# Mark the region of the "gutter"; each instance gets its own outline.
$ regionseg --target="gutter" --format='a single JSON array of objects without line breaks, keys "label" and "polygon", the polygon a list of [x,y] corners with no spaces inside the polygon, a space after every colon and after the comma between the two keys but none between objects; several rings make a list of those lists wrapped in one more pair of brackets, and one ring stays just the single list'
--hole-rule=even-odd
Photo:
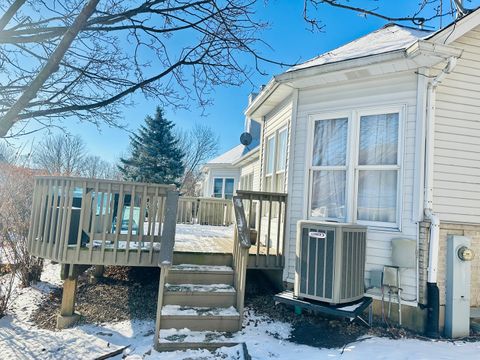
[{"label": "gutter", "polygon": [[457,61],[457,57],[453,56],[448,59],[446,66],[439,75],[429,81],[427,88],[426,119],[426,138],[425,185],[424,212],[425,218],[429,219],[431,223],[430,229],[429,256],[427,284],[427,326],[426,333],[428,337],[439,338],[439,291],[437,283],[440,222],[438,215],[433,212],[433,189],[434,167],[434,152],[435,110],[436,90],[439,84],[444,80],[446,76],[452,72],[456,65]]}]

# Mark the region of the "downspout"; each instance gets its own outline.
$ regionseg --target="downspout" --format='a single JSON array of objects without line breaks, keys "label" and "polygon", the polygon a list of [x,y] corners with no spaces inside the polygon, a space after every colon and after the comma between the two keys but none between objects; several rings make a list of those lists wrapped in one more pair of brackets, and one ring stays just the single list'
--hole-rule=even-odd
[{"label": "downspout", "polygon": [[427,88],[426,121],[426,158],[424,210],[425,217],[431,221],[430,230],[429,255],[427,285],[427,325],[426,332],[427,336],[435,338],[439,337],[439,291],[437,282],[439,242],[440,220],[433,210],[433,189],[434,167],[434,153],[435,111],[436,89],[446,76],[452,72],[456,65],[457,61],[457,57],[450,57],[445,67],[439,75],[429,81]]}]

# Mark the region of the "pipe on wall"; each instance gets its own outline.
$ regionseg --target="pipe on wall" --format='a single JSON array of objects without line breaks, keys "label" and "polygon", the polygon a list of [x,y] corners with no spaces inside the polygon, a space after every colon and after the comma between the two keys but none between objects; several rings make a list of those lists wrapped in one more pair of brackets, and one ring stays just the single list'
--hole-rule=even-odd
[{"label": "pipe on wall", "polygon": [[439,336],[439,291],[437,283],[440,224],[439,217],[433,212],[433,189],[434,167],[434,153],[435,111],[436,89],[446,76],[452,72],[456,65],[457,61],[457,57],[450,57],[445,67],[436,77],[429,81],[427,89],[426,120],[426,156],[424,211],[425,217],[430,220],[431,224],[430,229],[429,254],[427,285],[427,324],[426,335],[435,338]]}]

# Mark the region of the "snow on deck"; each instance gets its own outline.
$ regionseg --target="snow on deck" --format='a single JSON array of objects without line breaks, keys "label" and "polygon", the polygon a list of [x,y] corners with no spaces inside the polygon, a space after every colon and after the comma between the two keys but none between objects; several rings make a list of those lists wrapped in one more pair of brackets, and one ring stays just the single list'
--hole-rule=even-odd
[{"label": "snow on deck", "polygon": [[[233,245],[233,236],[234,226],[217,226],[194,224],[176,224],[175,244],[174,251],[183,252],[218,253],[231,253]],[[129,241],[129,249],[136,250],[140,247],[143,250],[148,251],[152,247],[147,235],[143,242]],[[127,241],[121,240],[116,245],[117,249],[123,250],[127,248]],[[104,245],[105,249],[114,249],[115,245],[113,241],[108,241]],[[93,247],[99,249],[102,245],[102,240],[93,240]],[[160,251],[160,243],[153,243],[153,250]],[[154,234],[158,234],[158,223]],[[71,248],[77,247],[74,243],[69,246]]]},{"label": "snow on deck", "polygon": [[[154,328],[154,321],[127,321],[94,325],[86,325],[60,331],[41,330],[29,321],[30,314],[38,307],[42,299],[48,296],[49,289],[61,283],[59,276],[59,265],[46,264],[41,283],[35,287],[20,290],[8,316],[0,319],[0,359],[93,359],[125,346],[130,346],[124,353],[112,358],[114,360],[136,360],[141,359],[150,360],[215,359],[240,360],[235,349],[223,349],[213,355],[205,350],[193,350],[159,353],[152,349]],[[257,315],[251,309],[247,311],[243,330],[227,338],[220,333],[215,337],[207,332],[194,332],[186,329],[180,330],[161,330],[161,337],[186,341],[207,339],[215,341],[245,342],[252,359],[263,360],[287,360],[299,358],[310,359],[365,359],[374,360],[387,359],[391,360],[418,359],[477,359],[480,351],[480,342],[471,343],[460,341],[425,341],[410,339],[394,340],[376,337],[362,338],[341,348],[327,349],[296,344],[288,340],[292,330],[291,324],[271,320]]]},{"label": "snow on deck", "polygon": [[196,224],[192,225],[184,224],[177,224],[176,228],[175,245],[174,250],[182,252],[196,252],[219,253],[231,253],[233,245],[233,236],[234,226],[220,226],[202,225]]}]

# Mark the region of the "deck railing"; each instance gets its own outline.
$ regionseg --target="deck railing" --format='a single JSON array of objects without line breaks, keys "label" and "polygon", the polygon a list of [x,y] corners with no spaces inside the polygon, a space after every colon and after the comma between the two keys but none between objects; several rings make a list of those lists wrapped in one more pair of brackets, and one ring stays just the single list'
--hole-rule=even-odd
[{"label": "deck railing", "polygon": [[[260,255],[266,255],[264,267],[276,266],[274,267],[283,267],[284,261],[285,233],[287,194],[279,193],[251,191],[238,190],[237,195],[243,200],[246,216],[246,223],[250,230],[250,236],[252,244],[255,248],[255,266],[258,267],[260,262]],[[273,263],[269,263],[272,257],[274,258]]]},{"label": "deck railing", "polygon": [[178,197],[174,186],[148,184],[92,179],[64,177],[36,177],[29,236],[29,250],[31,254],[63,263],[74,264],[139,265],[158,266],[160,245],[163,224],[175,223],[176,213],[165,213],[166,202],[176,202]]},{"label": "deck railing", "polygon": [[200,197],[179,196],[179,202],[177,216],[177,223],[184,224],[197,224],[219,226],[228,226],[234,223],[233,222],[232,201],[227,199],[223,199]]},{"label": "deck railing", "polygon": [[240,315],[239,321],[240,321],[239,327],[240,329],[243,319],[244,301],[245,295],[246,273],[249,255],[249,250],[251,246],[250,231],[246,217],[243,202],[241,197],[235,196],[233,200],[235,219],[234,244],[233,251],[234,287],[235,285],[237,299],[236,300],[236,308]]}]

